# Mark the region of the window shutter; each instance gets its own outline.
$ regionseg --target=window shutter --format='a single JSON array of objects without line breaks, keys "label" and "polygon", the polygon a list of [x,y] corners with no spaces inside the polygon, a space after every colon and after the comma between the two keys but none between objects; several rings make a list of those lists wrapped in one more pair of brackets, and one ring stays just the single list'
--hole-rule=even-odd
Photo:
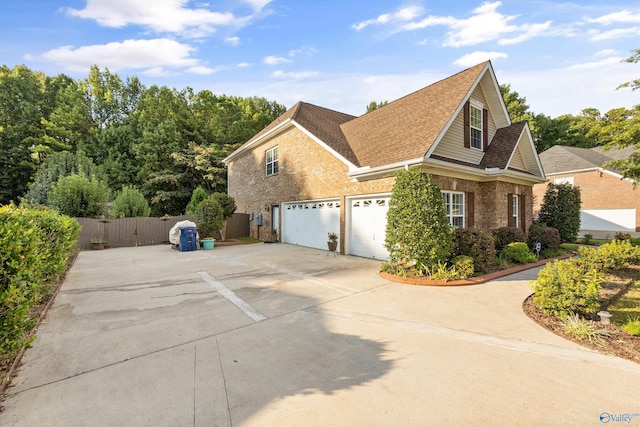
[{"label": "window shutter", "polygon": [[470,104],[468,100],[464,105],[463,111],[464,121],[464,147],[466,148],[470,148]]},{"label": "window shutter", "polygon": [[466,206],[466,211],[467,215],[466,222],[466,228],[474,228],[475,224],[474,223],[475,216],[474,209],[474,193],[470,192],[465,192]]},{"label": "window shutter", "polygon": [[488,111],[487,109],[483,109],[482,114],[482,118],[483,124],[482,122],[483,130],[483,151],[486,151],[488,147],[489,142],[488,139]]},{"label": "window shutter", "polygon": [[513,217],[513,194],[509,193],[507,196],[508,217],[508,219],[507,223],[509,227],[513,227],[514,226]]},{"label": "window shutter", "polygon": [[518,198],[519,215],[520,227],[522,231],[526,233],[525,211],[525,196],[521,194]]}]

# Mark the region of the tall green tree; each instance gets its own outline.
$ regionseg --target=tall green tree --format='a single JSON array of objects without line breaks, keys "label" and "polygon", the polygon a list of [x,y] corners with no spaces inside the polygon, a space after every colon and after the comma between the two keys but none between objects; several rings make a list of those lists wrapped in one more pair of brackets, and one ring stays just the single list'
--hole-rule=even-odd
[{"label": "tall green tree", "polygon": [[580,210],[581,202],[580,189],[570,184],[549,184],[543,200],[540,212],[540,222],[550,227],[556,228],[559,233],[561,241],[565,243],[574,243],[580,228]]},{"label": "tall green tree", "polygon": [[367,113],[371,112],[383,106],[388,104],[388,101],[386,100],[380,102],[372,101],[367,105],[366,110]]}]

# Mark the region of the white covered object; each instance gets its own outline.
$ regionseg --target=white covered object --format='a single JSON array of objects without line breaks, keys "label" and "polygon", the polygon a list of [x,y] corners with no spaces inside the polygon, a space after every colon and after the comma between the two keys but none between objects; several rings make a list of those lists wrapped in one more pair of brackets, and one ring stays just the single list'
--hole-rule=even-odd
[{"label": "white covered object", "polygon": [[171,244],[179,245],[180,241],[180,229],[188,227],[196,227],[196,224],[194,222],[187,220],[177,222],[170,230],[169,233],[169,240]]}]

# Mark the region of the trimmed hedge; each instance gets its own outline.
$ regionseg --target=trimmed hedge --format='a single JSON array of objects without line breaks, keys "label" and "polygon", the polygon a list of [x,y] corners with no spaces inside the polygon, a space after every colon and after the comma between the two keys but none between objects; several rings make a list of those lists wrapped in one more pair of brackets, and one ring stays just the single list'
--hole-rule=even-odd
[{"label": "trimmed hedge", "polygon": [[492,233],[494,238],[495,248],[498,253],[502,251],[505,247],[511,243],[518,242],[526,242],[526,236],[524,232],[520,228],[514,227],[501,227],[496,229],[492,230]]},{"label": "trimmed hedge", "polygon": [[48,208],[29,208],[10,205],[0,208],[0,360],[10,359],[29,343],[27,336],[34,325],[35,319],[31,317],[31,309],[51,291],[51,285],[65,270],[67,261],[73,253],[78,237],[80,226],[76,220],[60,214]]},{"label": "trimmed hedge", "polygon": [[557,252],[560,248],[560,236],[557,229],[550,227],[539,225],[533,225],[529,228],[528,239],[528,243],[529,247],[532,251],[535,250],[536,243],[541,243],[541,252],[548,251]]}]

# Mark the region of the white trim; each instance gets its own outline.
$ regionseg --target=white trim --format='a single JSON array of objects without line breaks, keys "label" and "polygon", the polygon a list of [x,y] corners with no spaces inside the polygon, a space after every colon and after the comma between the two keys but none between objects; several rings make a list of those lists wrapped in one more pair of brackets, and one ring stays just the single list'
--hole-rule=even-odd
[{"label": "white trim", "polygon": [[221,161],[225,163],[241,155],[248,151],[250,151],[257,145],[264,140],[269,138],[275,133],[279,132],[286,126],[290,125],[293,121],[289,118],[288,118],[263,135],[256,139],[252,141],[250,139],[249,143],[240,147]]},{"label": "white trim", "polygon": [[451,190],[440,190],[441,194],[460,195],[462,196],[462,215],[457,215],[449,214],[447,207],[446,198],[444,204],[447,211],[447,216],[449,220],[449,225],[456,227],[452,223],[453,218],[462,218],[462,228],[466,228],[466,214],[467,216],[466,207],[466,195],[464,192]]},{"label": "white trim", "polygon": [[368,166],[355,169],[348,172],[348,176],[358,181],[358,177],[365,177],[369,179],[377,179],[386,174],[389,174],[398,170],[407,169],[411,166],[421,164],[425,159],[422,157],[380,166],[372,168]]},{"label": "white trim", "polygon": [[590,168],[574,170],[565,171],[545,174],[546,177],[550,177],[558,175],[572,174],[579,173],[595,171],[604,171],[600,168],[594,167],[595,168]]},{"label": "white trim", "polygon": [[[268,177],[278,174],[279,168],[279,149],[277,145],[265,150],[265,176]],[[268,158],[270,151],[271,153],[271,160],[269,163]],[[271,173],[269,173],[268,168],[271,164]],[[273,152],[276,152],[275,157]]]},{"label": "white trim", "polygon": [[634,183],[634,181],[633,179],[624,177],[624,176],[610,170],[602,168],[598,168],[598,169],[600,172],[605,173],[611,176],[618,178],[618,179],[626,181],[630,183]]}]

